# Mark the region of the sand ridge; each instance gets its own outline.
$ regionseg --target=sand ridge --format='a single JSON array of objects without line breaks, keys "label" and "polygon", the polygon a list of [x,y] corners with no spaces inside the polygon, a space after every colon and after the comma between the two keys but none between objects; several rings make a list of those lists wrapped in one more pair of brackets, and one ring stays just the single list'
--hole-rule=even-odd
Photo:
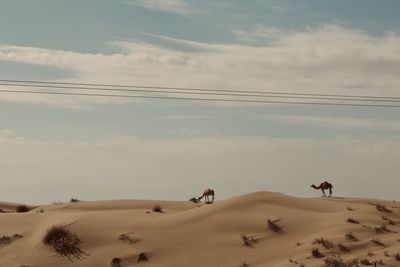
[{"label": "sand ridge", "polygon": [[[194,266],[226,267],[243,266],[244,262],[251,266],[323,266],[324,259],[337,254],[346,260],[357,259],[371,262],[382,260],[386,266],[400,266],[400,262],[393,257],[400,252],[399,234],[400,228],[400,203],[396,202],[356,198],[299,198],[271,192],[256,192],[216,202],[212,205],[198,204],[186,201],[128,200],[93,201],[80,201],[76,203],[53,204],[36,208],[26,213],[9,212],[0,214],[1,235],[13,237],[16,233],[22,237],[0,245],[0,267],[19,267],[24,265],[34,267],[61,266],[109,266],[113,258],[118,257],[121,261],[121,266],[164,266],[179,267]],[[52,247],[43,244],[42,240],[48,229],[55,225],[65,225],[82,240],[81,248],[87,255],[72,261],[58,255]],[[267,218],[283,229],[279,234],[268,229]],[[316,258],[311,255],[312,248],[316,248],[326,257]],[[19,205],[10,203],[0,203],[0,208],[13,209]],[[137,263],[139,253],[145,253],[148,257],[148,261]],[[357,237],[357,242],[345,238],[348,232]],[[157,204],[161,206],[163,212],[153,212],[152,208]],[[387,208],[389,212],[376,209],[377,203]],[[372,240],[380,240],[384,246],[375,244]],[[357,223],[347,222],[352,217]],[[250,240],[248,245],[244,243],[244,238]],[[332,243],[333,247],[323,246]]]}]

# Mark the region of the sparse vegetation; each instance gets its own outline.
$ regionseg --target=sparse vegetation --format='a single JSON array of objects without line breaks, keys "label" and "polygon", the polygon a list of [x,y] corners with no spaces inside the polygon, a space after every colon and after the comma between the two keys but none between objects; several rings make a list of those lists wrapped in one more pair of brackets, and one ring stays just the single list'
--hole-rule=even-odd
[{"label": "sparse vegetation", "polygon": [[334,243],[331,241],[325,239],[321,237],[322,238],[318,238],[314,240],[313,244],[319,244],[323,246],[327,249],[335,248],[334,247]]},{"label": "sparse vegetation", "polygon": [[394,257],[396,261],[400,261],[400,254],[398,253],[397,253],[392,257]]},{"label": "sparse vegetation", "polygon": [[43,243],[54,248],[55,251],[60,255],[67,258],[72,261],[72,258],[82,259],[82,255],[88,255],[83,251],[81,250],[80,246],[82,242],[75,233],[71,232],[66,226],[52,226],[47,232],[43,239]]},{"label": "sparse vegetation", "polygon": [[367,259],[363,259],[359,261],[361,262],[360,263],[363,265],[372,265],[374,264]]},{"label": "sparse vegetation", "polygon": [[346,240],[355,242],[359,240],[358,239],[355,235],[350,232],[345,234],[345,238]]},{"label": "sparse vegetation", "polygon": [[80,202],[80,200],[76,198],[71,198],[70,201],[71,203],[75,203]]},{"label": "sparse vegetation", "polygon": [[147,254],[143,252],[139,254],[138,257],[137,262],[148,261],[149,258]]},{"label": "sparse vegetation", "polygon": [[250,264],[246,263],[248,262],[244,262],[238,267],[250,267]]},{"label": "sparse vegetation", "polygon": [[392,211],[388,209],[385,205],[381,204],[380,204],[376,203],[378,204],[373,204],[377,210],[381,212],[392,213]]},{"label": "sparse vegetation", "polygon": [[243,243],[243,245],[249,247],[253,247],[253,244],[257,243],[257,241],[254,237],[245,235],[243,235],[241,236]]},{"label": "sparse vegetation", "polygon": [[354,267],[359,266],[357,260],[352,260],[348,262],[346,262],[339,256],[336,256],[332,257],[328,257],[324,260],[324,264],[323,267]]},{"label": "sparse vegetation", "polygon": [[4,236],[0,237],[0,244],[4,244],[6,245],[10,244],[15,241],[19,239],[23,238],[23,236],[19,234],[14,234],[14,235],[10,237],[11,236],[7,236],[3,235]]},{"label": "sparse vegetation", "polygon": [[313,248],[312,251],[312,253],[311,253],[313,257],[318,258],[322,258],[326,256],[324,255],[320,252],[318,248]]},{"label": "sparse vegetation", "polygon": [[347,222],[355,224],[359,224],[359,221],[351,217],[347,219]]},{"label": "sparse vegetation", "polygon": [[354,210],[351,206],[347,206],[347,210],[350,211],[354,211]]},{"label": "sparse vegetation", "polygon": [[158,205],[155,205],[152,209],[153,212],[156,212],[163,213],[162,207],[161,206],[157,204]]},{"label": "sparse vegetation", "polygon": [[338,247],[340,250],[340,251],[345,252],[350,252],[350,249],[346,246],[341,243],[340,244],[339,242]]},{"label": "sparse vegetation", "polygon": [[381,240],[377,239],[374,239],[370,241],[376,245],[381,246],[385,246],[385,245]]},{"label": "sparse vegetation", "polygon": [[273,221],[269,219],[267,219],[267,221],[268,229],[276,233],[282,233],[283,231],[282,227],[277,224],[278,219]]},{"label": "sparse vegetation", "polygon": [[16,207],[16,212],[21,213],[29,212],[30,210],[30,208],[28,206],[24,205],[20,205]]},{"label": "sparse vegetation", "polygon": [[383,226],[377,227],[374,228],[377,233],[388,233],[392,232],[391,230],[386,227],[386,225],[381,225]]},{"label": "sparse vegetation", "polygon": [[122,234],[118,236],[118,238],[119,240],[129,242],[131,244],[133,244],[137,242],[139,240],[134,238],[133,238],[130,236],[126,234]]},{"label": "sparse vegetation", "polygon": [[120,258],[116,257],[114,258],[113,258],[110,264],[112,267],[121,267],[122,261]]}]

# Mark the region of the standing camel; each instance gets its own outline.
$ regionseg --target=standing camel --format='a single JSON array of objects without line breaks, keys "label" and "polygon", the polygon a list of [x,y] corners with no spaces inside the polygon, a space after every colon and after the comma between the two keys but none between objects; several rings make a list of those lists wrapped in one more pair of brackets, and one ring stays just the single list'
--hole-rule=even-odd
[{"label": "standing camel", "polygon": [[314,185],[311,185],[312,188],[317,189],[321,189],[323,194],[323,197],[326,197],[325,191],[323,190],[328,190],[329,188],[329,197],[333,196],[332,195],[332,191],[333,185],[326,181],[322,183],[318,186],[318,187],[313,184]]},{"label": "standing camel", "polygon": [[[206,189],[203,194],[203,195],[196,200],[201,201],[202,198],[205,197],[205,202],[208,203],[213,203],[214,201],[214,197],[215,195],[214,190],[210,189]],[[210,195],[212,198],[211,202],[210,200]]]}]

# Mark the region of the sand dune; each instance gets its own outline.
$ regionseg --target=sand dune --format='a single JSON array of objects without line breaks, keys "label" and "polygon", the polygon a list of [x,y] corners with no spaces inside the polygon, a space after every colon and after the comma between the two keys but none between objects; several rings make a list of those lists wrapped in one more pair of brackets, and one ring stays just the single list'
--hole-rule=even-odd
[{"label": "sand dune", "polygon": [[[215,202],[213,205],[197,204],[187,201],[156,201],[140,200],[82,201],[75,203],[55,204],[36,208],[27,213],[17,213],[13,212],[0,214],[0,234],[13,237],[15,233],[23,236],[0,244],[0,267],[19,267],[24,265],[35,267],[58,266],[109,266],[112,259],[116,257],[121,259],[121,266],[223,267],[240,266],[245,262],[252,266],[323,266],[325,258],[335,255],[339,255],[346,260],[354,259],[371,261],[381,260],[388,266],[400,266],[394,255],[400,252],[399,234],[400,228],[400,203],[380,200],[348,198],[299,198],[271,192],[257,192]],[[81,249],[88,254],[72,261],[58,255],[52,247],[45,245],[42,241],[46,231],[54,225],[65,225],[82,240]],[[280,234],[269,230],[266,223],[268,218],[284,229]],[[314,247],[326,256],[322,258],[312,257],[311,252]],[[18,206],[11,203],[0,203],[0,208],[10,210]],[[328,246],[332,242],[333,248],[325,248],[322,244],[314,243],[317,238],[323,238]],[[145,262],[137,262],[139,253],[146,253],[149,259]],[[391,212],[379,211],[373,203],[384,205]],[[159,204],[163,209],[163,213],[152,212],[154,204]],[[357,241],[346,240],[345,234],[350,232],[356,237]],[[372,239],[379,239],[385,246],[374,244]],[[244,245],[242,235],[248,236],[248,246]],[[348,223],[347,218],[353,218],[360,223]],[[123,240],[118,239],[121,234],[125,234]],[[375,228],[386,224],[386,228]],[[342,251],[346,247],[350,252]],[[342,250],[337,246],[340,242]]]}]

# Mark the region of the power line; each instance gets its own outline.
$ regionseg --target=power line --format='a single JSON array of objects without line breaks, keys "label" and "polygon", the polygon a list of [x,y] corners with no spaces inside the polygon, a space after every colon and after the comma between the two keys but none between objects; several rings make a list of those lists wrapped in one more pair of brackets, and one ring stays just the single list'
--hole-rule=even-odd
[{"label": "power line", "polygon": [[339,106],[367,107],[375,107],[396,108],[400,108],[400,105],[367,104],[346,103],[322,102],[309,102],[287,101],[275,101],[263,100],[241,99],[229,99],[207,98],[201,98],[179,97],[157,96],[131,95],[100,94],[78,93],[58,92],[38,91],[16,90],[1,90],[0,88],[0,93],[11,93],[34,94],[57,95],[79,96],[102,97],[108,97],[131,98],[156,99],[173,100],[180,100],[203,101],[228,102],[251,103],[277,104],[287,104],[310,105],[316,105]]},{"label": "power line", "polygon": [[95,87],[80,87],[72,86],[50,85],[39,85],[35,83],[31,85],[27,84],[19,84],[1,83],[0,81],[0,86],[23,87],[45,88],[58,89],[82,90],[97,91],[129,92],[150,93],[177,94],[203,95],[222,96],[246,97],[265,98],[272,98],[295,99],[307,99],[320,100],[355,101],[382,102],[389,102],[400,103],[400,98],[399,100],[391,99],[375,99],[353,98],[344,98],[309,96],[292,96],[284,95],[280,96],[274,95],[254,94],[234,93],[225,93],[203,92],[187,92],[177,91],[138,89],[111,88]]},{"label": "power line", "polygon": [[38,84],[68,85],[81,86],[109,87],[122,88],[135,88],[150,89],[169,90],[192,91],[220,92],[240,93],[263,94],[283,95],[304,96],[319,96],[323,97],[360,98],[383,99],[400,100],[400,97],[396,96],[379,96],[357,95],[331,94],[317,94],[307,93],[287,92],[265,91],[242,90],[220,89],[201,88],[181,87],[154,86],[136,85],[128,85],[110,84],[88,83],[59,82],[43,81],[23,80],[1,79],[0,78],[0,82],[16,83],[21,84],[25,83]]}]

